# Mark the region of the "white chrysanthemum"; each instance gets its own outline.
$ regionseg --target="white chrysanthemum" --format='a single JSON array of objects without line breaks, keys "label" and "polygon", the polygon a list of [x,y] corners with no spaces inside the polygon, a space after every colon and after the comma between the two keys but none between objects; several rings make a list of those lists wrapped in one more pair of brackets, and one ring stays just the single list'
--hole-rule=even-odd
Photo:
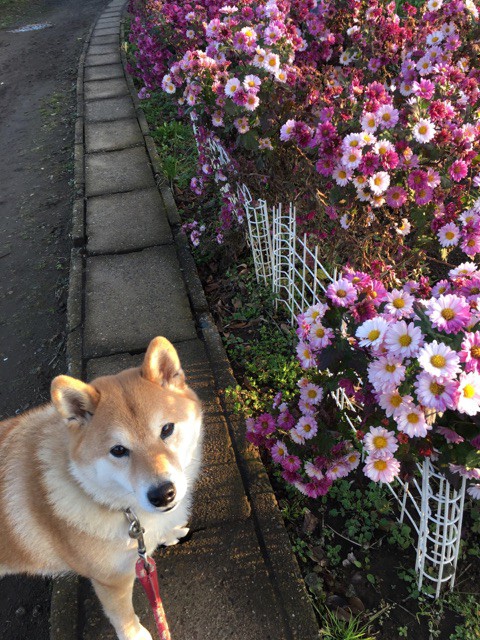
[{"label": "white chrysanthemum", "polygon": [[421,75],[427,75],[432,72],[433,67],[430,59],[428,55],[425,55],[417,62],[416,67],[420,74]]},{"label": "white chrysanthemum", "polygon": [[357,329],[355,334],[359,341],[359,345],[363,347],[369,347],[378,348],[382,342],[385,334],[389,326],[389,323],[381,317],[374,317],[376,318],[366,320]]},{"label": "white chrysanthemum", "polygon": [[458,354],[445,344],[441,342],[440,343],[435,340],[421,348],[418,357],[418,362],[422,368],[436,378],[448,378],[452,379],[460,372],[459,358]]},{"label": "white chrysanthemum", "polygon": [[365,465],[363,469],[365,475],[375,482],[386,483],[391,483],[400,471],[400,464],[398,460],[392,456],[387,458],[383,458],[381,459],[370,456],[365,459]]},{"label": "white chrysanthemum", "polygon": [[430,11],[438,11],[441,7],[443,3],[443,0],[430,0],[427,4],[427,9]]},{"label": "white chrysanthemum", "polygon": [[278,55],[271,52],[266,54],[264,63],[263,67],[269,71],[274,74],[280,69],[280,59]]},{"label": "white chrysanthemum", "polygon": [[363,442],[364,446],[368,452],[368,455],[377,458],[381,458],[390,457],[398,448],[397,440],[393,431],[389,431],[382,427],[371,427],[369,431],[365,436]]},{"label": "white chrysanthemum", "polygon": [[358,149],[364,145],[361,135],[357,133],[353,133],[346,135],[342,142],[342,145],[345,150],[350,150],[351,148]]},{"label": "white chrysanthemum", "polygon": [[388,188],[390,184],[390,176],[387,172],[383,171],[379,171],[372,175],[369,179],[369,184],[370,188],[374,195],[382,195]]},{"label": "white chrysanthemum", "polygon": [[423,342],[423,335],[419,327],[416,327],[412,322],[408,323],[403,320],[391,324],[385,336],[385,344],[386,348],[391,355],[402,359],[411,357],[417,355]]},{"label": "white chrysanthemum", "polygon": [[475,499],[480,500],[480,484],[473,484],[468,487],[467,492],[467,493]]},{"label": "white chrysanthemum", "polygon": [[390,141],[381,139],[376,142],[373,148],[374,153],[378,154],[379,155],[385,155],[388,151],[392,151],[394,150],[394,146]]},{"label": "white chrysanthemum", "polygon": [[435,46],[439,44],[444,39],[444,35],[442,31],[438,30],[433,32],[427,36],[426,41],[429,46]]},{"label": "white chrysanthemum", "polygon": [[459,385],[457,389],[457,409],[460,413],[464,413],[471,416],[477,415],[480,411],[480,374],[475,371],[467,373],[461,373],[459,380]]},{"label": "white chrysanthemum", "polygon": [[368,185],[363,187],[357,188],[357,197],[360,201],[365,202],[370,202],[371,198],[371,194],[368,189]]},{"label": "white chrysanthemum", "polygon": [[414,137],[418,142],[423,144],[430,142],[434,138],[436,131],[434,124],[428,119],[422,118],[417,122],[413,128],[412,132]]},{"label": "white chrysanthemum", "polygon": [[402,95],[406,97],[412,94],[413,92],[413,87],[412,83],[409,83],[405,81],[401,82],[399,90]]},{"label": "white chrysanthemum", "polygon": [[400,225],[396,227],[396,231],[399,235],[404,236],[408,235],[411,231],[411,224],[407,218],[403,218]]},{"label": "white chrysanthemum", "polygon": [[351,170],[343,166],[339,165],[335,169],[332,174],[332,176],[336,183],[341,186],[346,186],[350,180],[352,174]]},{"label": "white chrysanthemum", "polygon": [[361,119],[361,125],[363,130],[372,134],[376,129],[378,125],[377,121],[376,114],[369,112],[365,112]]},{"label": "white chrysanthemum", "polygon": [[234,77],[235,78],[230,78],[227,82],[225,86],[225,94],[229,97],[230,97],[234,96],[237,91],[241,88],[241,84],[240,80]]}]

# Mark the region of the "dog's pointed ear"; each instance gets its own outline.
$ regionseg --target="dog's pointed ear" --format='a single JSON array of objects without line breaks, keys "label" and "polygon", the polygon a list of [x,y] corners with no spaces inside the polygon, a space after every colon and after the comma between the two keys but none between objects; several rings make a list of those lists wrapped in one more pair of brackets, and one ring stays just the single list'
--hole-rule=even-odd
[{"label": "dog's pointed ear", "polygon": [[70,423],[85,424],[94,413],[100,399],[100,395],[96,389],[92,386],[74,378],[64,375],[60,375],[53,379],[51,386],[51,398],[53,403],[57,410],[64,419]]},{"label": "dog's pointed ear", "polygon": [[156,337],[150,343],[145,356],[141,369],[141,374],[145,379],[163,386],[173,386],[181,388],[185,386],[185,378],[177,352],[172,344],[165,337]]}]

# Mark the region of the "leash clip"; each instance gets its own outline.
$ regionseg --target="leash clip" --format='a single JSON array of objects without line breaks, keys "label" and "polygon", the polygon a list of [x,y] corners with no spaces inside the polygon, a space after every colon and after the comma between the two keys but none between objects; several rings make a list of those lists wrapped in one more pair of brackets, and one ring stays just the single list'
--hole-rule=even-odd
[{"label": "leash clip", "polygon": [[146,548],[143,535],[145,530],[141,525],[138,518],[131,508],[125,508],[124,513],[129,523],[129,537],[136,540],[138,546],[137,551],[139,556],[142,560],[146,571],[149,572],[153,566],[147,557]]}]

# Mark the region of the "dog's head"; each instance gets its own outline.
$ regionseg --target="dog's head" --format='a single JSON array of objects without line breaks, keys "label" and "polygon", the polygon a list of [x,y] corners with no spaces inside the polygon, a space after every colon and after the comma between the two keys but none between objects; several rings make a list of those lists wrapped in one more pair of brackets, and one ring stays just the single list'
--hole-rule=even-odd
[{"label": "dog's head", "polygon": [[198,471],[200,452],[201,422],[201,406],[196,394],[187,386],[176,350],[168,340],[157,336],[150,344],[141,367],[124,371],[116,375],[101,377],[88,384],[67,376],[59,376],[53,380],[51,391],[52,402],[68,426],[70,437],[70,468],[76,479],[94,499],[113,508],[138,507],[148,511],[170,511],[184,498]]}]

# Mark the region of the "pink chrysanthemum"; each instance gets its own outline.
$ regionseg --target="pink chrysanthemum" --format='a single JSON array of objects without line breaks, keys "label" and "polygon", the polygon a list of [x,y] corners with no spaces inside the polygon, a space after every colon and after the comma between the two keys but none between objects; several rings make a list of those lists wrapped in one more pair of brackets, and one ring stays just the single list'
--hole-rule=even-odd
[{"label": "pink chrysanthemum", "polygon": [[351,470],[356,469],[358,466],[360,462],[360,453],[357,451],[352,451],[350,452],[344,456],[343,461],[349,468]]},{"label": "pink chrysanthemum", "polygon": [[395,289],[388,293],[387,294],[387,303],[384,310],[387,313],[392,317],[398,320],[411,317],[413,313],[413,303],[415,302],[415,298],[408,293],[402,290]]},{"label": "pink chrysanthemum", "polygon": [[480,331],[470,332],[465,333],[464,339],[461,345],[460,357],[460,361],[465,363],[465,368],[466,372],[477,371],[475,372],[480,373]]},{"label": "pink chrysanthemum", "polygon": [[286,457],[282,458],[281,462],[282,466],[286,471],[293,472],[297,471],[301,466],[301,461],[299,457],[294,455],[287,455]]},{"label": "pink chrysanthemum", "polygon": [[331,328],[324,327],[320,323],[316,323],[311,325],[308,338],[311,346],[315,349],[322,349],[331,344],[334,333]]},{"label": "pink chrysanthemum", "polygon": [[445,344],[435,340],[431,343],[426,344],[420,351],[418,357],[418,362],[422,368],[436,378],[446,378],[453,379],[460,372],[459,357],[456,352]]},{"label": "pink chrysanthemum", "polygon": [[395,208],[399,208],[404,205],[407,200],[407,194],[406,190],[402,187],[398,186],[394,186],[389,188],[385,195],[386,202],[390,207]]},{"label": "pink chrysanthemum", "polygon": [[471,315],[469,302],[462,297],[452,294],[440,295],[437,299],[433,298],[430,301],[426,312],[429,317],[434,327],[449,334],[458,332],[469,324]]},{"label": "pink chrysanthemum", "polygon": [[342,307],[346,307],[355,302],[357,296],[357,292],[355,288],[348,280],[342,278],[337,281],[329,285],[326,291],[326,296],[331,300],[334,305]]},{"label": "pink chrysanthemum", "polygon": [[435,409],[443,412],[448,408],[453,409],[455,405],[456,382],[445,379],[441,381],[424,371],[420,373],[415,382],[416,393],[419,402],[425,407]]},{"label": "pink chrysanthemum", "polygon": [[398,460],[393,457],[381,459],[379,458],[375,458],[368,456],[365,461],[366,463],[363,469],[365,475],[375,482],[386,483],[391,483],[398,475],[400,471],[400,464]]},{"label": "pink chrysanthemum", "polygon": [[271,449],[271,455],[273,460],[277,463],[281,463],[281,461],[289,455],[287,448],[283,442],[278,439]]},{"label": "pink chrysanthemum", "polygon": [[363,443],[370,457],[379,458],[391,457],[392,455],[398,448],[397,440],[393,431],[389,431],[382,427],[371,427],[369,432],[365,435]]},{"label": "pink chrysanthemum", "polygon": [[303,368],[308,369],[316,366],[316,359],[315,355],[309,345],[300,340],[296,348],[296,352],[300,363]]},{"label": "pink chrysanthemum", "polygon": [[451,247],[457,245],[459,241],[460,236],[460,232],[457,226],[453,222],[443,225],[438,231],[439,244],[443,247]]},{"label": "pink chrysanthemum", "polygon": [[392,356],[382,356],[368,365],[368,378],[371,383],[377,392],[384,392],[394,387],[398,387],[405,377],[405,368],[399,359]]},{"label": "pink chrysanthemum", "polygon": [[464,438],[456,432],[444,426],[440,426],[436,428],[437,433],[441,435],[450,443],[455,444],[459,444],[464,442]]},{"label": "pink chrysanthemum", "polygon": [[427,424],[424,412],[413,404],[403,406],[402,408],[394,418],[397,422],[399,431],[406,433],[410,437],[425,437],[427,433],[432,427]]},{"label": "pink chrysanthemum", "polygon": [[326,477],[333,480],[345,477],[350,473],[351,469],[344,461],[339,460],[339,461],[334,462],[326,472]]},{"label": "pink chrysanthemum", "polygon": [[316,422],[312,416],[302,416],[299,420],[294,428],[290,434],[291,435],[293,431],[306,440],[312,439],[316,434],[318,430],[318,426]]},{"label": "pink chrysanthemum", "polygon": [[321,303],[317,303],[307,309],[304,314],[304,318],[308,324],[312,324],[321,320],[325,314],[328,309],[328,305]]},{"label": "pink chrysanthemum", "polygon": [[396,388],[381,393],[378,397],[378,402],[381,408],[384,410],[387,417],[391,417],[398,413],[404,404],[412,402],[413,399],[410,395],[402,396]]}]

